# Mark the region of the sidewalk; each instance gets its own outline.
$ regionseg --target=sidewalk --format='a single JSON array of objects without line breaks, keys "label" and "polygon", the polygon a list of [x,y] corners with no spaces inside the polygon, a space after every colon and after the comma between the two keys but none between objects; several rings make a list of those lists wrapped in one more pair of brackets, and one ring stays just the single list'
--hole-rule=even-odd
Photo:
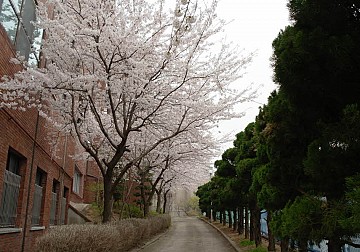
[{"label": "sidewalk", "polygon": [[218,222],[211,222],[206,218],[202,218],[200,217],[198,218],[212,226],[214,228],[226,238],[236,251],[241,252],[240,245],[241,238],[239,234],[235,231],[234,231],[227,226],[225,226],[222,224]]}]

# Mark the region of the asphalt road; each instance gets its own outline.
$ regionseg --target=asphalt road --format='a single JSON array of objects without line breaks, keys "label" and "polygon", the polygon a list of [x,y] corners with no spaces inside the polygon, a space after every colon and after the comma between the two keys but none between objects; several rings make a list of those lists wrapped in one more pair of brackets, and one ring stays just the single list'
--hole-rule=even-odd
[{"label": "asphalt road", "polygon": [[137,251],[144,252],[234,252],[235,250],[231,245],[221,234],[208,224],[195,217],[172,217],[172,224],[168,231],[159,238],[159,239]]}]

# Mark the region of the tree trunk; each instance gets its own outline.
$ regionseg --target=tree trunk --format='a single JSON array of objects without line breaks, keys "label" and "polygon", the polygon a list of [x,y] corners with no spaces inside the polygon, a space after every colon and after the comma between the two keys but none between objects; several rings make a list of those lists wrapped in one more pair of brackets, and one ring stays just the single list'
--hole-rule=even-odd
[{"label": "tree trunk", "polygon": [[225,226],[227,222],[226,211],[223,211],[223,217],[224,215],[223,222],[223,226]]},{"label": "tree trunk", "polygon": [[170,189],[166,190],[163,196],[163,201],[164,199],[163,204],[163,213],[166,213],[167,201],[167,196],[170,191]]},{"label": "tree trunk", "polygon": [[289,250],[291,251],[295,251],[295,241],[294,240],[290,240],[289,243]]},{"label": "tree trunk", "polygon": [[249,239],[249,214],[248,207],[245,207],[245,217],[244,215],[245,221],[245,239]]},{"label": "tree trunk", "polygon": [[210,220],[211,220],[211,208],[208,208],[206,213],[206,217]]},{"label": "tree trunk", "polygon": [[267,220],[268,236],[268,240],[269,242],[268,247],[268,251],[271,252],[276,251],[275,248],[275,238],[272,231],[270,227],[270,223],[272,219],[272,215],[271,211],[267,211],[267,218],[266,222]]},{"label": "tree trunk", "polygon": [[237,229],[238,221],[237,218],[238,220],[237,215],[238,212],[236,208],[233,210],[234,217],[233,226],[233,230],[236,231]]},{"label": "tree trunk", "polygon": [[144,174],[142,177],[141,175],[140,189],[140,193],[143,204],[143,211],[144,217],[148,217],[148,216],[150,212],[150,208],[151,202],[155,192],[155,188],[151,188],[153,189],[149,192],[150,191],[146,190],[146,178]]},{"label": "tree trunk", "polygon": [[239,234],[243,234],[244,232],[244,208],[242,207],[241,206],[238,210],[238,217],[239,215],[238,222],[238,232]]},{"label": "tree trunk", "polygon": [[144,203],[143,213],[145,218],[149,216],[150,208],[150,203],[148,200],[145,202]]},{"label": "tree trunk", "polygon": [[216,211],[214,210],[213,209],[212,214],[213,221],[216,221],[217,219],[216,215]]},{"label": "tree trunk", "polygon": [[151,203],[154,195],[154,191],[152,191],[146,198],[145,196],[144,209],[144,217],[148,217],[149,216]]},{"label": "tree trunk", "polygon": [[112,187],[111,176],[105,176],[104,179],[104,203],[103,207],[102,221],[103,223],[110,222],[112,217],[112,213],[113,199],[111,187]]},{"label": "tree trunk", "polygon": [[255,202],[251,215],[252,225],[253,229],[252,227],[253,237],[257,248],[260,244],[261,246],[261,224],[260,226],[261,213],[260,209]]},{"label": "tree trunk", "polygon": [[299,243],[298,251],[301,252],[307,252],[307,241],[299,241],[298,245]]},{"label": "tree trunk", "polygon": [[232,211],[230,210],[228,210],[229,221],[228,225],[229,223],[228,227],[231,228],[232,228],[233,222]]},{"label": "tree trunk", "polygon": [[250,241],[255,241],[254,230],[254,216],[255,218],[254,210],[253,206],[250,206],[250,222],[249,227],[250,229],[249,233],[250,231],[249,235],[250,233]]},{"label": "tree trunk", "polygon": [[223,215],[221,211],[219,213],[219,222],[222,223],[223,221]]},{"label": "tree trunk", "polygon": [[156,211],[157,213],[161,213],[161,190],[160,190],[156,192],[157,194],[157,202]]},{"label": "tree trunk", "polygon": [[281,252],[288,252],[289,250],[289,239],[287,238],[285,238],[281,240],[281,245],[280,243],[281,248]]},{"label": "tree trunk", "polygon": [[339,238],[330,238],[327,244],[328,246],[328,252],[338,252],[342,251],[341,249],[342,245]]}]

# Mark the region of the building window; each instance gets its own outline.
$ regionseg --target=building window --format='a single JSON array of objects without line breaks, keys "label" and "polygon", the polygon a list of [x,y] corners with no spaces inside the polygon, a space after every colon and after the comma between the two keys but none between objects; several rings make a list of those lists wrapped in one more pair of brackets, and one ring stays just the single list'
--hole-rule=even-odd
[{"label": "building window", "polygon": [[34,0],[0,0],[0,22],[6,31],[12,43],[14,44],[16,49],[22,57],[32,65],[38,65],[41,42],[42,37],[43,33],[42,29],[36,28],[33,24],[36,20],[35,9],[36,11],[36,4]]},{"label": "building window", "polygon": [[59,187],[60,185],[58,181],[54,180],[53,183],[51,195],[51,199],[50,216],[50,225],[56,225],[57,210],[58,206],[58,195]]},{"label": "building window", "polygon": [[8,157],[7,166],[5,171],[4,182],[0,205],[0,227],[14,227],[16,223],[18,203],[19,194],[21,181],[20,170],[20,163],[22,162],[23,158],[9,151]]},{"label": "building window", "polygon": [[82,176],[81,174],[75,166],[75,170],[73,180],[73,192],[79,194],[80,194],[80,192]]},{"label": "building window", "polygon": [[41,213],[43,209],[44,193],[43,194],[44,188],[43,190],[45,183],[46,185],[46,173],[39,168],[37,168],[36,176],[35,181],[34,196],[32,212],[32,222],[31,222],[33,226],[36,226],[40,225],[41,215]]},{"label": "building window", "polygon": [[61,204],[61,209],[60,224],[62,225],[66,224],[65,217],[66,217],[67,201],[67,197],[69,189],[65,187],[64,186],[64,190]]}]

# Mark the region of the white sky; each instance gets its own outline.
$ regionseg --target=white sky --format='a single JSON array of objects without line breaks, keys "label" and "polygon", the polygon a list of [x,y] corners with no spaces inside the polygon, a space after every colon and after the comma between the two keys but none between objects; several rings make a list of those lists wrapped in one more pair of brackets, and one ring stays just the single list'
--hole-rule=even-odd
[{"label": "white sky", "polygon": [[280,31],[290,24],[288,10],[286,6],[288,0],[220,0],[217,11],[219,17],[228,21],[234,20],[225,28],[227,40],[232,41],[237,44],[247,52],[251,52],[256,51],[256,55],[251,64],[246,71],[246,75],[235,84],[240,88],[245,87],[252,83],[256,87],[262,85],[258,92],[258,96],[253,102],[239,105],[236,109],[247,113],[243,118],[220,122],[217,134],[224,135],[229,133],[233,136],[230,141],[222,146],[222,152],[231,147],[236,134],[244,129],[248,123],[254,122],[255,118],[259,111],[259,106],[267,103],[267,99],[271,92],[276,89],[276,85],[272,81],[273,72],[270,59],[272,55],[272,42],[277,36]]}]

